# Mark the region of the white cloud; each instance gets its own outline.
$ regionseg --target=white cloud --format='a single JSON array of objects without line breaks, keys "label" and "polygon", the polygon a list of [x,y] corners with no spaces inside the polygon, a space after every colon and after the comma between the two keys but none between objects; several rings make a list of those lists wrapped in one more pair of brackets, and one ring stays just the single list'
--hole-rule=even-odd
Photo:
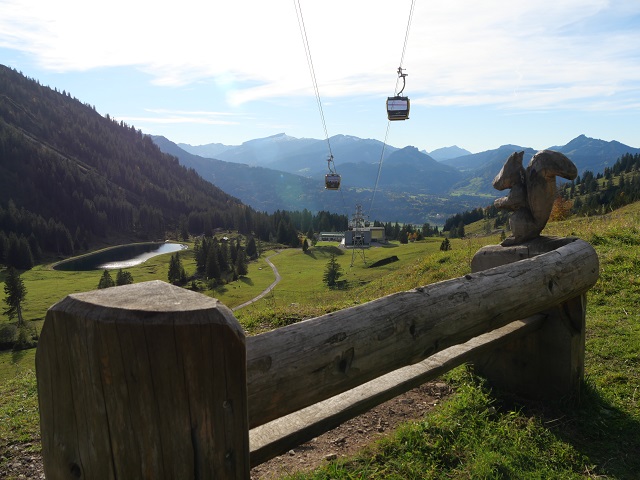
[{"label": "white cloud", "polygon": [[[515,108],[548,108],[559,105],[575,105],[582,99],[588,109],[597,104],[623,108],[622,101],[602,102],[606,96],[640,91],[640,25],[629,25],[628,19],[639,18],[640,4],[618,0],[521,0],[503,1],[441,0],[416,3],[404,64],[408,72],[406,93],[418,104],[447,105],[492,105]],[[156,86],[176,87],[209,80],[223,88],[231,107],[264,99],[312,95],[311,82],[293,2],[240,1],[223,2],[189,0],[164,6],[162,2],[114,0],[101,5],[79,0],[0,0],[0,46],[30,53],[42,67],[54,71],[83,71],[101,67],[134,66],[151,75]],[[407,24],[410,0],[392,2],[364,0],[310,2],[302,0],[301,5],[318,86],[323,99],[358,95],[389,94],[393,92]]]}]

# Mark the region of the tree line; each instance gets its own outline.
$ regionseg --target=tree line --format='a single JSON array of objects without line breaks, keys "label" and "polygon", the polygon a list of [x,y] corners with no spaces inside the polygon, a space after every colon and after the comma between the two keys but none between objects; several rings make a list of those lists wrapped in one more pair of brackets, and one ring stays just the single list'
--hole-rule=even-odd
[{"label": "tree line", "polygon": [[309,212],[257,212],[203,179],[193,170],[180,165],[177,158],[161,152],[150,138],[126,123],[99,114],[94,107],[82,103],[66,92],[59,92],[24,76],[12,69],[0,65],[0,239],[0,261],[24,269],[39,261],[42,256],[69,256],[115,237],[129,241],[162,240],[167,232],[177,232],[183,238],[202,235],[211,236],[218,229],[237,231],[244,235],[251,234],[263,241],[276,241],[294,247],[298,232],[346,229],[347,217],[324,212],[314,215]]},{"label": "tree line", "polygon": [[373,221],[373,227],[383,227],[385,232],[385,238],[388,240],[395,240],[405,244],[411,241],[417,241],[427,237],[439,236],[441,233],[438,226],[432,226],[428,223],[424,223],[420,226],[415,226],[409,222],[401,225],[397,222],[387,222]]},{"label": "tree line", "polygon": [[[248,274],[248,261],[257,259],[259,254],[254,236],[246,238],[244,247],[241,241],[242,237],[238,236],[234,239],[219,240],[215,237],[211,238],[205,237],[196,240],[194,246],[194,255],[196,262],[196,275],[207,280],[210,288],[235,280]],[[171,278],[171,265],[170,268],[169,280],[176,284],[179,279]]]}]

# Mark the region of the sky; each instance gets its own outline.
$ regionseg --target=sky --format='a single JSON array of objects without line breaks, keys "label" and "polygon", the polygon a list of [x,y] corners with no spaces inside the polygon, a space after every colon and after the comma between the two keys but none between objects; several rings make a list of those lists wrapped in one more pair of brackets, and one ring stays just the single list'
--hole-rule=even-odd
[{"label": "sky", "polygon": [[[640,148],[640,0],[236,0],[230,1],[66,0],[0,0],[0,63],[55,89],[66,92],[100,112],[152,135],[162,135],[176,143],[238,145],[249,140],[284,133],[292,137],[324,139],[339,134],[375,139],[399,148],[410,145],[428,151],[455,145],[475,153],[510,144],[538,149],[565,144],[580,134]],[[404,92],[411,100],[410,120],[388,122],[384,102],[398,90],[398,66],[407,74]]]}]

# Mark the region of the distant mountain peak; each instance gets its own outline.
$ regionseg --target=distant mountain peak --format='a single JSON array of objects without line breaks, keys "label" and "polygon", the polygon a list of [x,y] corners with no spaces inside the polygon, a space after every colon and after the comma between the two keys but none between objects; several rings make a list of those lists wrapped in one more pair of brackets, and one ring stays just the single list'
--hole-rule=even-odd
[{"label": "distant mountain peak", "polygon": [[414,151],[418,152],[419,151],[417,147],[410,145],[409,145],[400,149],[400,150],[407,151]]},{"label": "distant mountain peak", "polygon": [[468,150],[461,148],[456,145],[452,145],[454,146],[440,148],[432,151],[431,153],[426,152],[430,157],[438,161],[447,160],[471,154]]},{"label": "distant mountain peak", "polygon": [[329,140],[334,142],[337,143],[346,143],[344,142],[356,143],[364,141],[362,138],[357,137],[349,135],[339,134],[332,136]]},{"label": "distant mountain peak", "polygon": [[270,138],[276,140],[282,140],[287,141],[292,140],[296,140],[296,138],[291,136],[290,136],[283,132],[266,138]]},{"label": "distant mountain peak", "polygon": [[248,145],[256,143],[265,143],[269,142],[276,143],[284,141],[296,140],[295,137],[291,137],[284,133],[279,133],[277,134],[261,138],[249,140],[242,143],[242,145]]},{"label": "distant mountain peak", "polygon": [[523,147],[521,146],[510,144],[504,144],[506,145],[502,145],[497,149],[502,150],[508,149],[513,150],[523,150]]},{"label": "distant mountain peak", "polygon": [[616,150],[627,151],[634,148],[615,140],[610,141],[589,137],[583,134],[581,134],[563,146],[551,147],[551,149],[563,149],[565,150],[579,148],[586,148],[590,147],[595,148],[604,148]]}]

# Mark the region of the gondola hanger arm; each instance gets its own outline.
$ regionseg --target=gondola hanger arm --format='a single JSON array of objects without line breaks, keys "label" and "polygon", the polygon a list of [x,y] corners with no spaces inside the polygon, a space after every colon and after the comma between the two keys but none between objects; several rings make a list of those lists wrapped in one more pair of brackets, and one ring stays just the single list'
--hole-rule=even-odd
[{"label": "gondola hanger arm", "polygon": [[400,96],[404,90],[404,89],[406,85],[406,81],[405,77],[409,75],[408,74],[403,72],[405,70],[401,67],[398,67],[398,71],[397,71],[399,79],[400,78],[402,78],[403,82],[403,84],[402,89],[398,92],[397,92],[396,96]]}]

